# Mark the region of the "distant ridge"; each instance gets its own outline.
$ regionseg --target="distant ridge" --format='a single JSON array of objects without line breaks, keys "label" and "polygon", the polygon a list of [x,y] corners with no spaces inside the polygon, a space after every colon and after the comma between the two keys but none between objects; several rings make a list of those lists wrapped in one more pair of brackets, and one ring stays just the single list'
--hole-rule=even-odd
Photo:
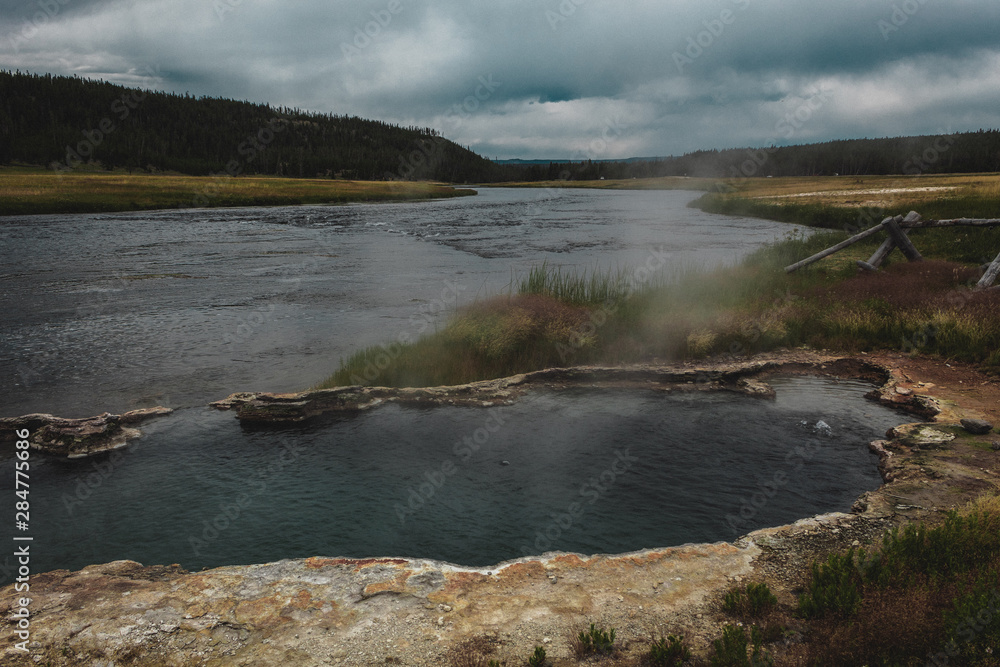
[{"label": "distant ridge", "polygon": [[[536,165],[559,164],[568,164],[579,163],[579,160],[563,159],[525,159],[516,158],[512,159],[497,159],[492,162],[501,165]],[[602,159],[592,160],[592,162],[615,163],[652,162],[673,159],[673,156],[661,156],[659,157],[638,157]]]},{"label": "distant ridge", "polygon": [[558,160],[541,160],[497,161],[507,176],[510,170],[519,170],[519,180],[576,180],[646,178],[672,176],[715,178],[840,175],[845,176],[940,173],[975,173],[1000,171],[1000,129],[982,130],[941,135],[835,140],[821,143],[785,146],[770,146],[697,151],[676,157],[578,161]]}]

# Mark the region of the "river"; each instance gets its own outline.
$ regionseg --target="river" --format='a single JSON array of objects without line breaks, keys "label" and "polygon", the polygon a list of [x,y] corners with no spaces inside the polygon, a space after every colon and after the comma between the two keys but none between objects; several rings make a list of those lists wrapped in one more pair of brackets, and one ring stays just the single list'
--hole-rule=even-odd
[{"label": "river", "polygon": [[795,228],[784,223],[707,214],[685,206],[700,193],[673,191],[548,190],[483,188],[478,196],[428,202],[168,211],[87,215],[51,215],[0,218],[0,301],[4,314],[0,322],[0,417],[43,411],[72,418],[158,405],[173,407],[200,405],[238,391],[293,391],[313,386],[334,371],[340,359],[368,345],[427,331],[456,307],[505,290],[512,278],[543,262],[585,270],[640,266],[657,250],[674,266],[709,266],[730,262]]}]

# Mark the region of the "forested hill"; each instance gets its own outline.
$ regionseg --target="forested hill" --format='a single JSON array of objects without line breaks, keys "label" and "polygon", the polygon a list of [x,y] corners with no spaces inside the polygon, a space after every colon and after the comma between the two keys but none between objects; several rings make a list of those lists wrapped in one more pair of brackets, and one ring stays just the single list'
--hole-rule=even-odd
[{"label": "forested hill", "polygon": [[462,183],[496,179],[495,164],[444,138],[431,128],[403,128],[382,122],[346,116],[328,115],[253,103],[140,90],[88,79],[0,71],[0,164],[21,162],[71,170],[83,163],[100,163],[102,167],[179,172],[196,175],[214,173],[283,175],[297,177],[335,177],[376,180],[395,179],[423,179]]}]

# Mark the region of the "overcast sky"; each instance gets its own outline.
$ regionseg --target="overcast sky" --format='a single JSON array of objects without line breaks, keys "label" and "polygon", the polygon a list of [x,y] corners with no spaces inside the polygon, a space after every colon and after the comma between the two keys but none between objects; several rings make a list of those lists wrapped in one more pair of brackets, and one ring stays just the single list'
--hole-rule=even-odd
[{"label": "overcast sky", "polygon": [[324,2],[313,0],[0,0],[0,68],[88,77],[193,95],[222,96],[433,128],[489,158],[609,158],[680,154],[699,149],[798,143],[844,138],[941,133],[1000,127],[1000,2],[994,0],[361,0]]}]

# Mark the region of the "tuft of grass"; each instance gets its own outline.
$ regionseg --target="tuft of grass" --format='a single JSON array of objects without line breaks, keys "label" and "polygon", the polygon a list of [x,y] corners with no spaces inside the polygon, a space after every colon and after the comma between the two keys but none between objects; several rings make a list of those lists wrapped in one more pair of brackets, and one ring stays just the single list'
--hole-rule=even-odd
[{"label": "tuft of grass", "polygon": [[369,347],[342,361],[339,369],[317,388],[353,385],[384,386],[435,386],[460,384],[478,380],[503,377],[547,367],[565,365],[569,356],[587,356],[597,340],[586,327],[589,313],[586,309],[565,304],[549,296],[533,295],[518,295],[507,297],[498,297],[461,309],[440,331],[411,343]]},{"label": "tuft of grass", "polygon": [[539,266],[532,267],[527,276],[520,280],[517,286],[517,293],[523,295],[544,295],[568,304],[589,306],[614,305],[634,294],[635,288],[631,273],[624,269],[605,272],[595,270],[588,275],[586,271],[582,274],[571,272],[563,272],[561,267],[552,268],[546,262]]},{"label": "tuft of grass", "polygon": [[490,657],[495,654],[501,642],[498,636],[489,634],[475,636],[462,641],[451,647],[446,656],[447,666],[452,667],[500,667],[501,662]]},{"label": "tuft of grass", "polygon": [[996,665],[1000,660],[1000,568],[996,567],[976,579],[968,592],[955,598],[951,609],[944,613],[945,634],[947,638],[946,647],[958,655],[960,660],[969,665]]}]

